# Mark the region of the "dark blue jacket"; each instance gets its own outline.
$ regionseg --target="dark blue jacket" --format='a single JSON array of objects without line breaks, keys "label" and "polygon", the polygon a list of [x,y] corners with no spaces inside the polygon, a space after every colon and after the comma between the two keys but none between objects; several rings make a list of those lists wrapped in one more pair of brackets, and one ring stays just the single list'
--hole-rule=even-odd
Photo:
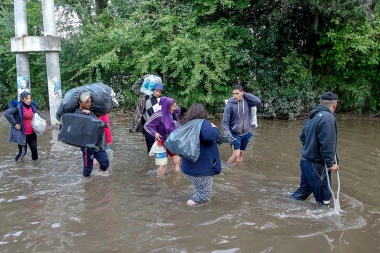
[{"label": "dark blue jacket", "polygon": [[204,119],[200,132],[200,154],[198,158],[195,162],[192,162],[183,158],[181,166],[182,171],[187,175],[196,176],[212,176],[221,173],[221,164],[219,156],[219,152],[216,141],[219,135],[219,131],[216,127],[212,127],[211,123]]},{"label": "dark blue jacket", "polygon": [[[10,103],[10,108],[4,112],[4,115],[11,125],[10,130],[9,138],[9,142],[13,142],[23,146],[26,145],[26,141],[25,128],[23,122],[24,117],[23,116],[23,103],[20,101],[12,100]],[[41,118],[45,119],[45,118],[36,108],[36,103],[32,101],[31,106],[33,113],[38,113]],[[20,124],[21,128],[22,129],[18,130],[15,127],[16,124]]]},{"label": "dark blue jacket", "polygon": [[301,152],[304,158],[313,162],[318,163],[325,164],[329,167],[333,166],[335,160],[337,143],[337,124],[334,116],[329,108],[323,105],[319,105],[309,113],[309,117],[305,122],[303,130],[300,136],[300,140],[303,146]]}]

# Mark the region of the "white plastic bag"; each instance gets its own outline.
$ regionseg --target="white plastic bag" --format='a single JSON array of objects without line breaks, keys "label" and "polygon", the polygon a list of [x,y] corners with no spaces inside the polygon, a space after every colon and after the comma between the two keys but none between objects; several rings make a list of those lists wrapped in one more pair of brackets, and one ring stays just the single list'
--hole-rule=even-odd
[{"label": "white plastic bag", "polygon": [[251,114],[251,127],[257,128],[258,127],[257,118],[257,108],[258,107],[254,106],[250,108]]},{"label": "white plastic bag", "polygon": [[108,158],[110,163],[113,162],[113,151],[111,147],[112,146],[108,146],[107,150],[106,151]]},{"label": "white plastic bag", "polygon": [[142,85],[140,91],[141,92],[149,96],[153,94],[153,90],[156,84],[158,83],[162,83],[162,79],[158,76],[150,74],[146,77],[145,77]]},{"label": "white plastic bag", "polygon": [[37,135],[40,135],[44,133],[46,129],[46,120],[40,117],[38,113],[34,113],[33,115],[32,122],[32,127],[34,131]]},{"label": "white plastic bag", "polygon": [[154,156],[154,152],[158,144],[158,143],[159,142],[155,141],[152,146],[150,150],[148,155],[150,156]]}]

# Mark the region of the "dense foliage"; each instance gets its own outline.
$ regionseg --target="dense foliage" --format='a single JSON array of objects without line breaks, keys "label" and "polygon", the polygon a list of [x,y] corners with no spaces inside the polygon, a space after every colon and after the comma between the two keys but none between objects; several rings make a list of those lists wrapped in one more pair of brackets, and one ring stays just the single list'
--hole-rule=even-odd
[{"label": "dense foliage", "polygon": [[[223,108],[223,101],[231,95],[231,85],[241,83],[248,91],[260,96],[265,105],[261,113],[266,117],[293,119],[315,106],[322,91],[334,91],[340,96],[339,111],[374,112],[380,110],[380,63],[380,8],[378,2],[369,0],[327,1],[310,0],[298,1],[294,0],[258,1],[239,0],[235,1],[223,0],[142,1],[136,0],[94,1],[60,0],[55,2],[58,16],[57,28],[62,37],[62,50],[60,54],[62,86],[64,90],[83,84],[101,81],[112,86],[123,99],[124,108],[131,107],[137,98],[130,90],[133,83],[144,74],[151,73],[161,75],[165,84],[165,95],[174,97],[185,110],[194,102],[205,103],[211,112],[217,112]],[[1,43],[0,48],[0,87],[1,107],[5,107],[10,98],[15,96],[15,57],[10,51],[9,39],[14,36],[13,6],[11,1],[1,1],[0,8]],[[30,54],[32,89],[40,105],[48,107],[46,85],[45,58],[43,54]],[[40,0],[27,1],[29,35],[41,36],[43,32]]]}]

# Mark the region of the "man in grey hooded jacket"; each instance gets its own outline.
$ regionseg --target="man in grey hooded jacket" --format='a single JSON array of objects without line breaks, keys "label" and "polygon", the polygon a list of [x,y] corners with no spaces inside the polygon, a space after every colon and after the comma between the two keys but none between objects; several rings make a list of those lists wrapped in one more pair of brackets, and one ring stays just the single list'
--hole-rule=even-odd
[{"label": "man in grey hooded jacket", "polygon": [[237,84],[233,86],[233,97],[229,99],[223,113],[222,126],[225,136],[234,136],[234,140],[230,143],[233,148],[232,156],[228,159],[227,164],[232,164],[236,162],[242,162],[245,150],[248,144],[249,140],[252,136],[251,127],[251,113],[250,108],[254,106],[259,108],[261,105],[261,100],[256,96],[252,94],[244,92],[242,86]]}]

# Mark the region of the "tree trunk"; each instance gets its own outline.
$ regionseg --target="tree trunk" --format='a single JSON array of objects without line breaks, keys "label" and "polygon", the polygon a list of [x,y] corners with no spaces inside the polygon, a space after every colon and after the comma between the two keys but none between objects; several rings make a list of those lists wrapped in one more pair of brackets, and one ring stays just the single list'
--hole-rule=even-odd
[{"label": "tree trunk", "polygon": [[96,15],[100,15],[106,7],[106,1],[104,0],[95,0],[96,8]]}]

